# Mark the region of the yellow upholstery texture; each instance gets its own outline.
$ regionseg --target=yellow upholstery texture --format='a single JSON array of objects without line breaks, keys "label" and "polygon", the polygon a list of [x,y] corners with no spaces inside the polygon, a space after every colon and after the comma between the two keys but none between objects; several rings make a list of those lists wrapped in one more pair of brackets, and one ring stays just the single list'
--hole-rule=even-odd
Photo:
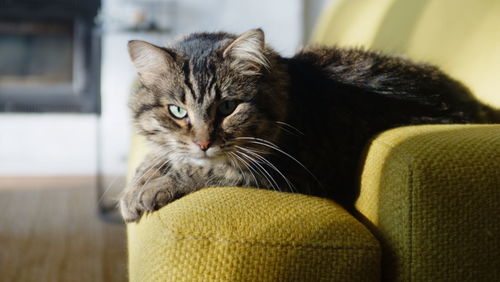
[{"label": "yellow upholstery texture", "polygon": [[380,269],[380,254],[378,242],[365,227],[340,207],[331,201],[315,197],[257,189],[243,188],[221,187],[217,188],[206,188],[188,195],[141,219],[139,223],[128,224],[129,272],[131,281],[378,281]]},{"label": "yellow upholstery texture", "polygon": [[323,14],[313,35],[312,41],[320,44],[346,46],[361,46],[389,53],[403,54],[415,60],[427,62],[440,66],[447,73],[465,83],[479,99],[496,107],[500,107],[500,85],[499,81],[500,63],[500,0],[441,0],[437,1],[425,0],[380,0],[376,1],[360,0],[342,0],[333,2]]},{"label": "yellow upholstery texture", "polygon": [[398,128],[384,133],[374,139],[369,149],[362,175],[362,188],[357,207],[382,244],[383,250],[382,269],[384,281],[500,281],[500,125],[430,125]]},{"label": "yellow upholstery texture", "polygon": [[127,183],[130,182],[135,174],[136,169],[149,151],[145,138],[139,135],[134,133],[131,139],[131,149],[128,155],[128,164]]}]

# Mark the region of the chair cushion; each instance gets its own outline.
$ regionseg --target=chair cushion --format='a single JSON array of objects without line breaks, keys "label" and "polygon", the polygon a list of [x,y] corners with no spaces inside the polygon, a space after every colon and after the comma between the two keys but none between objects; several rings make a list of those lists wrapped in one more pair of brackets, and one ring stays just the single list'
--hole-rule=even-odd
[{"label": "chair cushion", "polygon": [[203,189],[177,200],[157,211],[143,217],[139,223],[128,223],[129,272],[131,281],[350,281],[378,281],[380,269],[379,256],[379,244],[368,230],[338,205],[329,200],[303,195],[248,188],[220,187]]},{"label": "chair cushion", "polygon": [[500,281],[500,125],[427,125],[398,128],[388,131],[375,138],[368,151],[362,174],[361,192],[356,206],[381,242],[383,251],[382,263],[383,281]]}]

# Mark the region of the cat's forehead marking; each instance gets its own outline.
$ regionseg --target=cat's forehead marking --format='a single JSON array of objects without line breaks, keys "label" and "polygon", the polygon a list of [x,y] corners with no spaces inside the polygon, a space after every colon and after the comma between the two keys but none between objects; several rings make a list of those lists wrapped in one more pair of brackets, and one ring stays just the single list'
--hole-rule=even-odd
[{"label": "cat's forehead marking", "polygon": [[183,71],[184,83],[186,87],[185,92],[188,92],[191,96],[194,100],[195,98],[195,89],[194,89],[191,77],[191,72],[192,74],[190,63],[189,61],[185,61],[183,65]]},{"label": "cat's forehead marking", "polygon": [[185,37],[174,43],[171,47],[183,55],[186,59],[183,65],[183,74],[186,91],[197,104],[204,104],[220,98],[221,91],[217,87],[217,77],[216,68],[217,60],[213,58],[234,40],[235,36],[224,33],[195,33]]},{"label": "cat's forehead marking", "polygon": [[201,59],[190,59],[184,63],[183,72],[185,87],[185,92],[187,92],[191,101],[192,102],[200,105],[211,104],[214,100],[218,99],[220,92],[217,88],[217,79],[216,68],[212,63],[205,59]]},{"label": "cat's forehead marking", "polygon": [[209,112],[212,106],[225,96],[231,96],[235,94],[230,91],[226,91],[231,83],[231,79],[227,75],[220,77],[225,72],[221,60],[221,53],[235,38],[234,36],[222,33],[216,34],[206,34],[202,33],[188,36],[178,41],[169,47],[177,52],[184,61],[180,64],[179,80],[177,80],[182,87],[181,91],[175,93],[175,99],[183,105],[198,113]]}]

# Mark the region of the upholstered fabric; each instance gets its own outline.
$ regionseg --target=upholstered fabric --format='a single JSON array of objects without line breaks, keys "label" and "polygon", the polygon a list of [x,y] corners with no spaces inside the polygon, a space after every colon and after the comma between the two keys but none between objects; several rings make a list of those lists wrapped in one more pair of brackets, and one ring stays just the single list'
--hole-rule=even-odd
[{"label": "upholstered fabric", "polygon": [[257,189],[256,188],[206,188],[186,196],[143,218],[139,224],[128,224],[129,272],[131,281],[378,281],[380,268],[379,260],[380,254],[378,243],[367,229],[340,207],[331,201],[314,197]]},{"label": "upholstered fabric", "polygon": [[383,249],[383,281],[500,281],[500,125],[430,125],[399,128],[385,132],[375,139],[369,148],[362,175],[362,188],[357,207],[382,243]]}]

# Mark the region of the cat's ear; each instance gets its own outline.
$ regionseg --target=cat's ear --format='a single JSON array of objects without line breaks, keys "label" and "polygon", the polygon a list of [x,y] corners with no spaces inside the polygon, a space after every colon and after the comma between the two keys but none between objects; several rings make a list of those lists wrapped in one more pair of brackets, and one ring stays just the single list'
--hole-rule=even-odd
[{"label": "cat's ear", "polygon": [[242,34],[226,47],[223,53],[223,58],[233,60],[231,66],[245,74],[250,75],[256,75],[261,73],[263,69],[269,69],[269,62],[265,54],[265,39],[264,32],[260,29],[253,29]]},{"label": "cat's ear", "polygon": [[153,83],[170,70],[175,65],[175,58],[174,60],[175,53],[146,42],[138,40],[133,40],[128,42],[128,51],[131,59],[139,75],[140,79],[144,84],[148,85]]}]

